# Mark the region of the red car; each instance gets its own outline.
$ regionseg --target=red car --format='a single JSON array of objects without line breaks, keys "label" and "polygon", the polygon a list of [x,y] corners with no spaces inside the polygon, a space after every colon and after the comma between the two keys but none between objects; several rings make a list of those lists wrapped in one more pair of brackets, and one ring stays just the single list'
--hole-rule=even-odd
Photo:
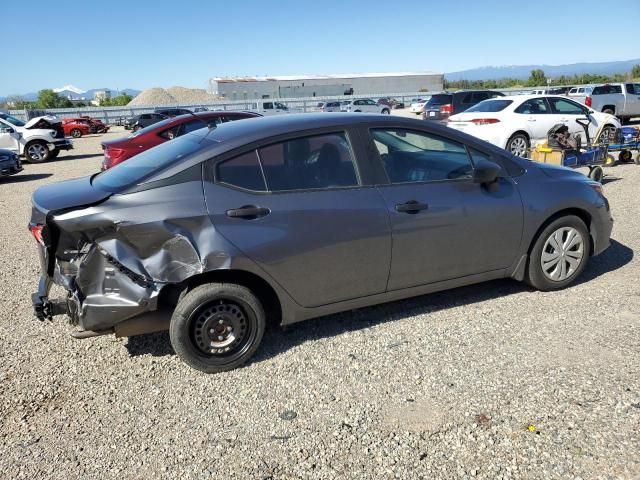
[{"label": "red car", "polygon": [[91,128],[88,120],[81,118],[65,118],[62,122],[65,137],[66,136],[70,136],[74,138],[79,138],[84,135],[91,133]]},{"label": "red car", "polygon": [[109,131],[110,126],[104,124],[101,120],[93,118],[89,116],[82,116],[79,118],[88,120],[89,122],[91,133],[105,133]]},{"label": "red car", "polygon": [[230,121],[258,117],[262,115],[251,112],[244,112],[218,111],[216,112],[204,112],[182,115],[164,120],[137,131],[125,138],[102,142],[104,157],[101,170],[106,170],[138,154],[162,143],[192,131],[200,129],[212,124],[217,125]]}]

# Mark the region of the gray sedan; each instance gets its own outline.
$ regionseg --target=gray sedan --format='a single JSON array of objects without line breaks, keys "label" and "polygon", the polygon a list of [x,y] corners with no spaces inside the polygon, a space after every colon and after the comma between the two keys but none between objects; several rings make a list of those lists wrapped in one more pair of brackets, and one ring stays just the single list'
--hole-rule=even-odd
[{"label": "gray sedan", "polygon": [[[530,162],[466,134],[433,123],[384,115],[325,113],[251,119],[198,130],[151,149],[99,175],[43,186],[34,193],[30,229],[39,246],[42,275],[32,302],[40,320],[66,313],[75,327],[72,335],[81,338],[111,333],[124,337],[168,328],[174,350],[190,366],[209,373],[236,368],[248,360],[259,346],[267,323],[284,325],[328,314],[499,278],[512,278],[547,292],[573,284],[587,265],[589,258],[607,249],[613,220],[601,186],[577,171]],[[69,294],[63,299],[49,299],[51,283],[62,285]]]}]

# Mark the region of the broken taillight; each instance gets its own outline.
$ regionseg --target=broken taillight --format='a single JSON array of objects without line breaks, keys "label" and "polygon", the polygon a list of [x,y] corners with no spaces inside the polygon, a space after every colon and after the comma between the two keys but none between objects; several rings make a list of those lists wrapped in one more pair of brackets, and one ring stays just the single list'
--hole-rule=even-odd
[{"label": "broken taillight", "polygon": [[44,246],[45,245],[42,234],[43,233],[44,225],[29,225],[29,229],[32,235],[37,242]]}]

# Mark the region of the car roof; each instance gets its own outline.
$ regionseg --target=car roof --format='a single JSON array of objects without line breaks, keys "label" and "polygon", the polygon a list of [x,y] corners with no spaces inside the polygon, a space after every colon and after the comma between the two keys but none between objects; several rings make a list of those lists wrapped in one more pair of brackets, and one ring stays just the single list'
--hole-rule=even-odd
[{"label": "car roof", "polygon": [[452,138],[484,151],[490,151],[499,156],[510,155],[505,150],[464,133],[450,128],[445,125],[406,117],[377,114],[334,112],[330,113],[310,113],[288,114],[260,117],[222,124],[213,129],[203,128],[184,135],[183,137],[192,136],[206,138],[208,146],[179,164],[174,165],[150,177],[145,183],[165,178],[219,155],[253,144],[259,144],[283,136],[314,130],[339,131],[352,126],[362,125],[374,128],[401,128],[426,130],[434,134]]}]

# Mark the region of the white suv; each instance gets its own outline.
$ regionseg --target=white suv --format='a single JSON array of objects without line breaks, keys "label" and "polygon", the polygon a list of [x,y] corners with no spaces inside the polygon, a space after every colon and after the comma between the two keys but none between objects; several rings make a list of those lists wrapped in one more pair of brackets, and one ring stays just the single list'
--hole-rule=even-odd
[{"label": "white suv", "polygon": [[353,100],[343,101],[341,107],[341,111],[346,112],[360,112],[373,113],[390,114],[390,107],[386,105],[377,103],[371,99],[359,99],[357,100]]},{"label": "white suv", "polygon": [[72,142],[65,138],[61,121],[57,117],[49,116],[37,117],[25,122],[8,114],[0,112],[0,148],[4,148],[25,156],[26,160],[32,163],[41,163],[57,157],[61,150],[68,150],[73,148]]}]

